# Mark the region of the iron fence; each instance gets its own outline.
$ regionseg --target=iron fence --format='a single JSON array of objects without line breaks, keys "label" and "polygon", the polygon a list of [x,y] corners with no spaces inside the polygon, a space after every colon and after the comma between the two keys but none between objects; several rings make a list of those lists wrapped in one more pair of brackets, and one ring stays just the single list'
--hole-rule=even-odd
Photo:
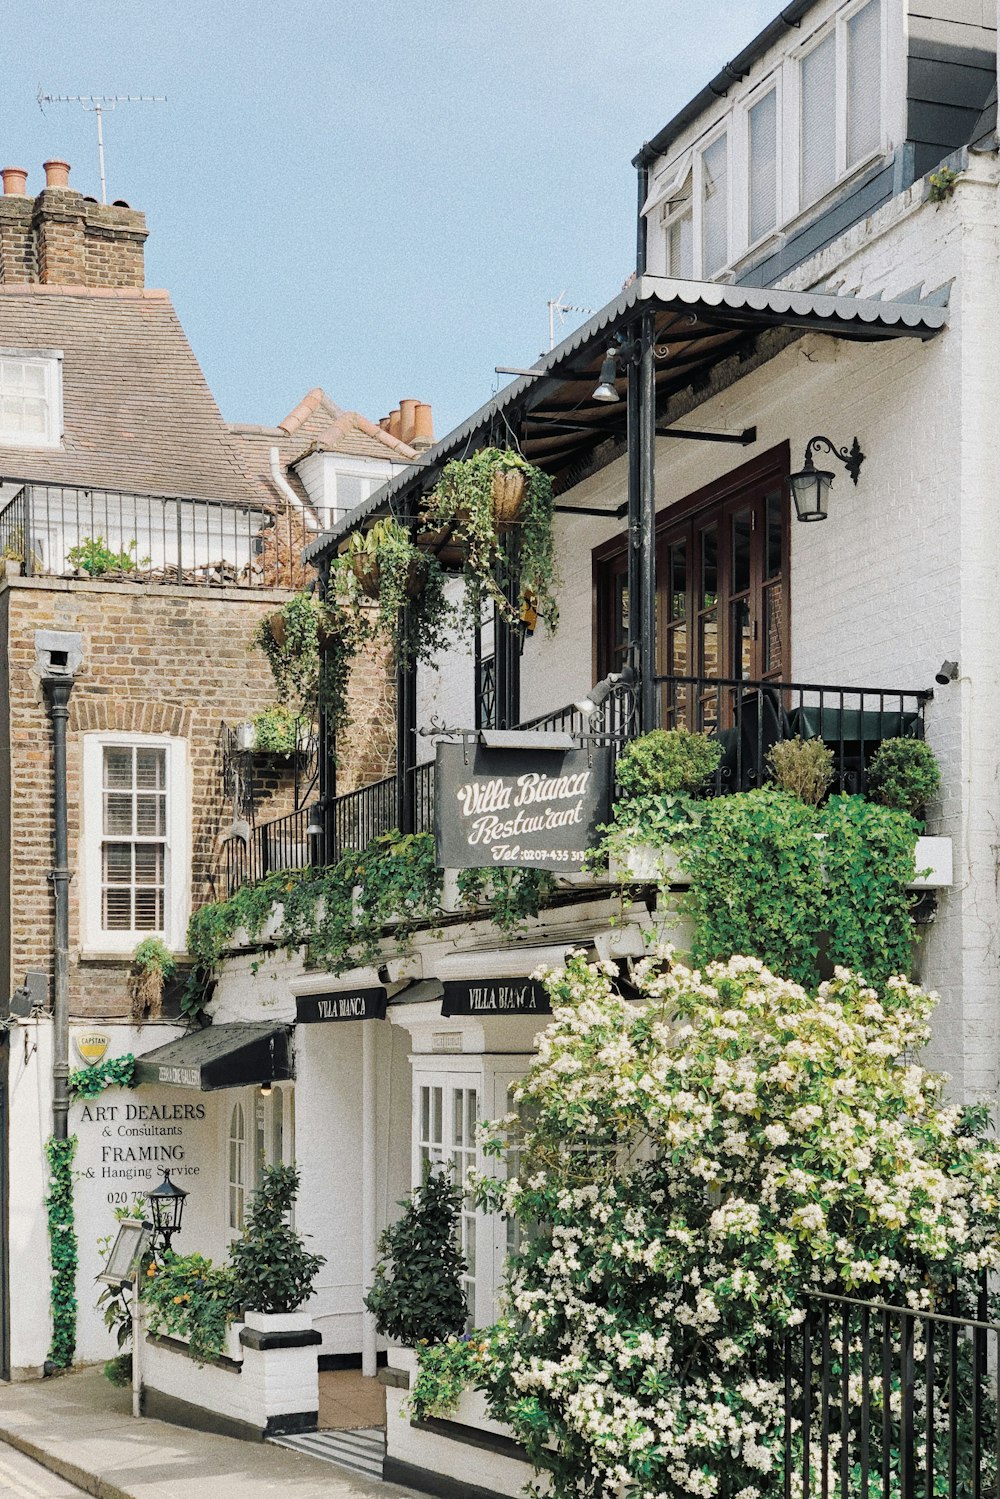
[{"label": "iron fence", "polygon": [[914,1309],[819,1292],[806,1298],[804,1321],[786,1339],[784,1353],[783,1431],[784,1499],[877,1499],[979,1499],[1000,1489],[998,1405],[1000,1398],[1000,1325],[988,1318],[986,1282],[980,1286],[975,1315],[961,1312],[957,1296],[951,1296],[948,1311]]},{"label": "iron fence", "polygon": [[304,522],[288,507],[252,506],[213,500],[140,494],[126,491],[34,483],[24,484],[0,511],[0,557],[17,565],[22,576],[86,577],[148,583],[267,588],[300,586],[304,569],[300,556],[305,539]]},{"label": "iron fence", "polygon": [[846,687],[767,681],[670,676],[656,678],[658,719],[661,728],[686,727],[709,733],[722,744],[722,756],[709,790],[716,795],[751,789],[771,779],[769,755],[777,742],[797,738],[822,740],[833,751],[833,792],[864,793],[870,763],[881,742],[892,737],[923,737],[927,692]]}]

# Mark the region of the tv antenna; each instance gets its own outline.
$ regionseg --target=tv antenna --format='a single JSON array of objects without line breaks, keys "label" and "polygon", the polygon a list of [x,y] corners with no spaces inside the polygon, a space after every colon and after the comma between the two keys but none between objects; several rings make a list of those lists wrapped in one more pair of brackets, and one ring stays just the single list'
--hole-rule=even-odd
[{"label": "tv antenna", "polygon": [[94,113],[96,120],[102,205],[107,203],[107,195],[103,127],[103,114],[115,110],[119,104],[146,102],[151,103],[166,102],[166,96],[137,96],[131,95],[99,96],[95,95],[73,96],[44,94],[39,86],[37,101],[44,114],[45,104],[64,103],[79,103],[86,111]]},{"label": "tv antenna", "polygon": [[591,315],[596,310],[564,302],[565,290],[554,299],[548,299],[549,337],[549,352],[555,347],[556,339],[556,318],[558,316],[560,331],[564,323],[566,314],[573,312]]}]

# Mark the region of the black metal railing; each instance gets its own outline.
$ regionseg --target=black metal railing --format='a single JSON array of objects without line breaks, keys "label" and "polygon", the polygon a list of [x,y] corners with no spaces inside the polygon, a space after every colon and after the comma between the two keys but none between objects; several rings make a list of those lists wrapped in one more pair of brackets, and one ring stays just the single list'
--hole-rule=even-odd
[{"label": "black metal railing", "polygon": [[288,506],[252,506],[235,503],[49,484],[25,483],[0,511],[0,558],[18,565],[22,576],[88,577],[149,583],[273,588],[300,585],[304,569],[300,556],[306,538],[302,518]]},{"label": "black metal railing", "polygon": [[804,1321],[787,1336],[784,1351],[784,1496],[827,1499],[982,1499],[998,1490],[998,1399],[1000,1395],[1000,1324],[988,1319],[985,1283],[980,1289],[976,1315],[961,1314],[954,1296],[947,1311],[925,1311],[818,1292],[806,1298]]},{"label": "black metal railing", "polygon": [[716,795],[751,789],[771,779],[769,756],[775,744],[788,738],[820,739],[833,751],[834,792],[864,793],[869,765],[880,744],[887,738],[923,736],[927,692],[830,686],[812,684],[671,676],[656,678],[659,726],[666,728],[682,726],[706,732],[721,741],[723,754],[710,789]]},{"label": "black metal railing", "polygon": [[[688,677],[656,678],[660,724],[664,727],[687,726],[712,734],[722,745],[721,762],[707,791],[720,796],[762,785],[770,778],[769,754],[776,742],[795,737],[823,739],[834,755],[834,791],[864,792],[870,761],[884,738],[923,737],[927,692]],[[260,826],[242,851],[233,849],[227,870],[230,891],[277,868],[273,858],[284,850],[293,869],[315,861],[333,863],[348,849],[360,849],[399,825],[397,777],[391,776],[337,798],[324,814],[325,832],[319,839],[306,839],[299,812]],[[519,727],[566,732],[612,747],[616,755],[637,732],[634,691],[618,685],[595,715],[588,715],[573,703],[523,722]],[[431,831],[434,817],[434,764],[426,761],[413,771],[414,831]]]}]

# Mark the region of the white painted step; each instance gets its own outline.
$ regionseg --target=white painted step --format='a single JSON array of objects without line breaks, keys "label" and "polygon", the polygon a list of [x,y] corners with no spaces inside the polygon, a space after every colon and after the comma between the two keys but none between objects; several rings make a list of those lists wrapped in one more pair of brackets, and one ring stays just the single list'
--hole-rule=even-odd
[{"label": "white painted step", "polygon": [[353,1430],[323,1430],[296,1435],[268,1438],[272,1443],[371,1477],[382,1479],[386,1444],[385,1431],[380,1428]]}]

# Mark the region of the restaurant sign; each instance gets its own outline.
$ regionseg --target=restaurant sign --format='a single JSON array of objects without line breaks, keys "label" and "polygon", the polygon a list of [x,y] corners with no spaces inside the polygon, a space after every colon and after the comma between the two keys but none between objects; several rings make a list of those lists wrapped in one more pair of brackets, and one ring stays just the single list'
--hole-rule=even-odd
[{"label": "restaurant sign", "polygon": [[373,987],[296,996],[296,1019],[300,1023],[330,1022],[355,1020],[384,1019],[386,1014],[387,992],[384,986]]},{"label": "restaurant sign", "polygon": [[443,981],[442,1017],[490,1015],[490,1016],[547,1014],[551,1013],[548,993],[539,981],[527,978],[500,978],[451,981]]},{"label": "restaurant sign", "polygon": [[597,827],[610,819],[611,754],[609,748],[596,746],[551,750],[487,747],[479,743],[440,743],[437,748],[435,800],[435,829],[438,864],[445,868],[530,867],[567,873],[581,871],[586,852],[597,842]]}]

